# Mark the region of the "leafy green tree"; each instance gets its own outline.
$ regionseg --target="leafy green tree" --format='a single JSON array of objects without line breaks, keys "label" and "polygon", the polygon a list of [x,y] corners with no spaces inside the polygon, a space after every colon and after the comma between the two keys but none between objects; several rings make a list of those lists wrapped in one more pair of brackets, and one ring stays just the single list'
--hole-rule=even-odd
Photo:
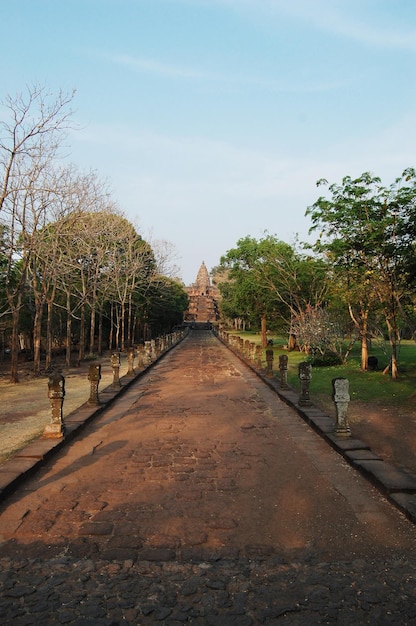
[{"label": "leafy green tree", "polygon": [[[416,174],[414,169],[408,169],[387,188],[382,185],[380,179],[367,172],[355,179],[346,175],[341,184],[329,185],[330,198],[321,197],[305,212],[312,220],[312,231],[321,231],[315,246],[317,251],[326,253],[337,275],[341,276],[346,289],[347,304],[353,322],[359,330],[362,348],[362,367],[367,368],[368,317],[376,302],[383,312],[391,349],[391,372],[393,379],[398,377],[397,353],[403,314],[403,303],[408,295],[412,279],[411,266],[414,258],[416,227]],[[317,185],[328,184],[326,180],[319,180]]]},{"label": "leafy green tree", "polygon": [[263,321],[263,344],[267,343],[264,328],[264,319],[268,319],[286,326],[292,339],[292,348],[294,336],[290,331],[292,320],[308,307],[323,303],[327,296],[327,275],[325,263],[318,258],[298,251],[293,247],[279,240],[274,236],[267,234],[258,241],[248,236],[238,241],[237,246],[222,257],[220,267],[228,271],[228,280],[219,284],[222,293],[224,310],[228,307],[243,316],[261,317]]},{"label": "leafy green tree", "polygon": [[271,304],[269,291],[259,279],[260,266],[262,262],[262,251],[266,245],[249,236],[237,241],[237,247],[229,250],[220,260],[220,268],[228,271],[227,280],[219,284],[222,297],[222,310],[236,317],[240,317],[248,321],[256,320],[257,324],[260,320],[263,347],[267,344],[267,319]]},{"label": "leafy green tree", "polygon": [[149,287],[147,294],[147,306],[146,317],[152,328],[153,333],[157,335],[170,332],[174,326],[178,326],[182,323],[184,314],[188,307],[189,301],[188,296],[182,284],[177,280],[160,275],[155,277]]}]

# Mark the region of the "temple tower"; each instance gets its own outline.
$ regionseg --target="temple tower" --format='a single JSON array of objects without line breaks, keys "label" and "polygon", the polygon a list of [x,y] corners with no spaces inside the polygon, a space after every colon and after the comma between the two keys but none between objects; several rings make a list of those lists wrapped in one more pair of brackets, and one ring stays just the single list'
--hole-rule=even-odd
[{"label": "temple tower", "polygon": [[189,301],[189,307],[184,316],[184,321],[202,325],[210,324],[217,321],[219,317],[218,305],[219,291],[216,287],[211,285],[209,274],[204,261],[203,261],[198,271],[196,280],[187,290]]},{"label": "temple tower", "polygon": [[209,291],[211,284],[208,271],[203,260],[202,263],[198,271],[197,276],[195,284],[194,282],[195,289],[200,291],[201,295],[205,295],[209,293]]}]

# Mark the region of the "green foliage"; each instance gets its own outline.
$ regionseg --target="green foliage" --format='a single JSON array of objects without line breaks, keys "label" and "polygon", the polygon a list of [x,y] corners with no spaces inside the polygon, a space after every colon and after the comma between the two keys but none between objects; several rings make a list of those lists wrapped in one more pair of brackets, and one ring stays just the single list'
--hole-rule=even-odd
[{"label": "green foliage", "polygon": [[[389,362],[381,345],[374,345],[371,350],[371,355],[378,357],[379,365],[377,371],[363,371],[360,366],[360,350],[358,346],[351,352],[347,362],[343,364],[323,364],[318,367],[315,362],[313,367],[310,391],[312,401],[326,408],[332,408],[332,379],[338,377],[344,377],[349,380],[351,400],[390,408],[414,411],[414,404],[416,384],[416,345],[415,341],[405,340],[401,345],[399,362],[400,380],[395,380],[382,372]],[[270,335],[273,342],[275,376],[279,378],[279,355],[284,354],[289,357],[288,382],[293,389],[299,391],[298,367],[299,363],[308,359],[304,352],[284,350],[286,339],[282,336]],[[237,332],[236,334],[257,344],[262,342],[259,334],[247,332]],[[265,364],[265,352],[262,359]]]},{"label": "green foliage", "polygon": [[291,318],[302,310],[309,304],[315,304],[323,301],[327,295],[327,275],[325,262],[321,259],[298,251],[293,247],[279,240],[274,236],[267,234],[262,239],[257,240],[249,236],[239,240],[236,247],[228,251],[221,259],[220,267],[227,278],[218,284],[222,294],[222,311],[227,317],[234,318],[240,317],[258,327],[260,318],[265,316],[273,327],[290,327]]},{"label": "green foliage", "polygon": [[325,351],[322,353],[312,354],[308,356],[307,361],[314,367],[325,367],[334,366],[342,364],[342,359],[339,354],[333,352]]},{"label": "green foliage", "polygon": [[146,295],[147,304],[145,306],[147,316],[152,326],[155,335],[171,331],[173,327],[182,324],[184,313],[187,310],[189,302],[188,296],[181,283],[166,277],[160,276],[149,286]]},{"label": "green foliage", "polygon": [[[403,304],[409,296],[409,285],[414,285],[415,277],[413,273],[416,231],[416,171],[409,168],[387,188],[381,185],[381,179],[366,172],[356,179],[346,176],[340,185],[334,184],[329,185],[330,199],[321,196],[305,213],[312,219],[312,231],[321,231],[314,249],[326,254],[331,261],[337,276],[341,276],[351,317],[361,336],[363,347],[368,333],[368,320],[370,311],[377,305],[382,310],[391,345],[392,375],[397,377],[397,342],[403,322],[404,314]],[[318,181],[318,185],[327,184],[327,181]]]}]

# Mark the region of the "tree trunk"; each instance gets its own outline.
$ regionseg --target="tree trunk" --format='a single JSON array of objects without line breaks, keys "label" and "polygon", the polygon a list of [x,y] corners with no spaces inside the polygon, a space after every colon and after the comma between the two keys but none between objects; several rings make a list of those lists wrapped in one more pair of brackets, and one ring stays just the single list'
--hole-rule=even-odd
[{"label": "tree trunk", "polygon": [[114,303],[111,303],[110,314],[110,329],[108,345],[109,350],[112,350],[113,348],[114,327]]},{"label": "tree trunk", "polygon": [[11,349],[11,357],[10,380],[11,383],[19,383],[18,370],[18,356],[19,350],[18,331],[19,319],[20,299],[19,295],[19,306],[13,306],[12,311],[12,326]]},{"label": "tree trunk", "polygon": [[360,328],[361,344],[361,369],[364,371],[368,370],[368,313],[361,316],[362,323]]},{"label": "tree trunk", "polygon": [[47,306],[47,315],[46,338],[46,346],[45,367],[48,371],[52,364],[52,321],[53,301],[50,299],[48,299]]},{"label": "tree trunk", "polygon": [[91,357],[94,353],[95,337],[95,328],[96,318],[95,305],[93,304],[91,308],[90,330],[89,355],[90,353]]},{"label": "tree trunk", "polygon": [[262,346],[263,348],[267,347],[267,321],[265,316],[263,315],[261,318],[261,334]]},{"label": "tree trunk", "polygon": [[67,317],[66,322],[66,356],[65,363],[68,368],[71,364],[71,347],[72,321],[71,309],[70,294],[69,290],[66,294],[67,298],[66,299],[66,313]]},{"label": "tree trunk", "polygon": [[120,319],[121,315],[120,314],[120,310],[118,306],[116,306],[115,314],[116,322],[115,343],[116,350],[120,348]]},{"label": "tree trunk", "polygon": [[41,358],[41,331],[42,321],[43,305],[39,298],[36,298],[35,307],[35,314],[33,328],[33,359],[34,357],[33,368],[34,372],[37,376],[40,372]]},{"label": "tree trunk", "polygon": [[398,379],[398,372],[397,349],[397,329],[393,321],[392,325],[391,320],[386,319],[388,330],[390,347],[391,351],[391,375],[392,379]]},{"label": "tree trunk", "polygon": [[295,335],[291,332],[290,332],[288,344],[288,350],[291,351],[299,350],[299,347],[297,343],[296,335]]},{"label": "tree trunk", "polygon": [[130,347],[133,345],[132,334],[133,336],[133,329],[132,325],[133,321],[132,314],[132,296],[130,293],[129,297],[128,308],[128,312],[127,333],[127,346]]},{"label": "tree trunk", "polygon": [[83,359],[85,355],[85,304],[83,303],[81,308],[80,323],[79,349],[78,357],[78,361],[81,362]]},{"label": "tree trunk", "polygon": [[121,330],[121,350],[124,351],[125,347],[125,320],[126,316],[125,309],[125,304],[123,303],[122,302],[120,314]]},{"label": "tree trunk", "polygon": [[103,313],[101,307],[99,311],[98,328],[98,344],[97,348],[98,356],[102,356],[103,333]]}]

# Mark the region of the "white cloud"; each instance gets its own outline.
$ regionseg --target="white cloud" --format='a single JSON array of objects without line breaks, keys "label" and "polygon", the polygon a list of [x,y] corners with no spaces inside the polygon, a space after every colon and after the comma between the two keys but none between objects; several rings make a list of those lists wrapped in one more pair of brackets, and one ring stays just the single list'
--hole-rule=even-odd
[{"label": "white cloud", "polygon": [[228,87],[239,87],[260,88],[272,93],[301,94],[310,94],[333,91],[343,88],[352,81],[341,76],[328,80],[318,80],[314,77],[305,77],[302,81],[290,80],[276,80],[262,77],[258,75],[251,75],[239,73],[234,70],[229,73],[212,72],[196,67],[186,67],[181,65],[168,63],[163,60],[136,56],[115,52],[110,54],[99,50],[87,53],[96,57],[101,58],[110,63],[124,67],[133,72],[147,74],[175,80],[181,80],[222,85]]},{"label": "white cloud", "polygon": [[[253,13],[258,17],[262,12],[268,19],[273,18],[277,20],[283,16],[306,22],[314,26],[318,30],[324,31],[369,45],[387,48],[416,51],[416,29],[412,26],[415,19],[407,21],[401,18],[407,7],[396,3],[384,2],[384,8],[380,6],[380,0],[229,0],[209,0],[206,5],[210,3],[229,7],[237,12],[246,11]],[[410,2],[409,6],[415,10],[415,6]],[[191,4],[193,0],[184,0]],[[197,5],[201,0],[194,0]],[[412,9],[409,12],[412,17]]]}]

